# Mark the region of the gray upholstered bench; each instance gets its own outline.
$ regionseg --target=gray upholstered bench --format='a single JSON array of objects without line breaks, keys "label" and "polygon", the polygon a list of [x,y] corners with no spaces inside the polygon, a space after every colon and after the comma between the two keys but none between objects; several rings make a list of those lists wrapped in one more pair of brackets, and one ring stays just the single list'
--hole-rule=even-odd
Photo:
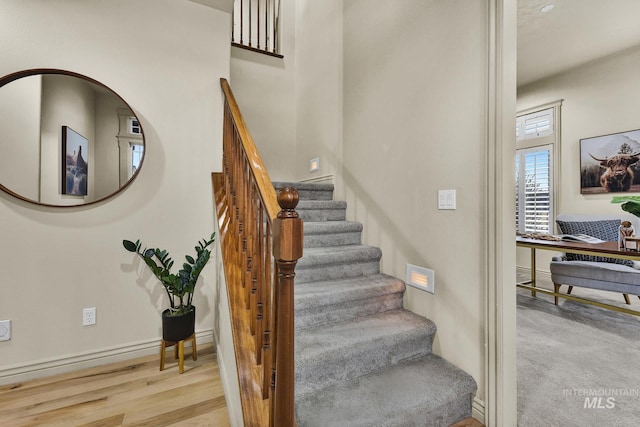
[{"label": "gray upholstered bench", "polygon": [[[622,293],[626,302],[630,304],[629,294],[640,296],[640,263],[593,256],[570,254],[554,257],[550,264],[550,270],[555,292],[559,293],[562,285],[568,285],[568,295],[575,286]],[[603,216],[571,215],[559,215],[556,220],[562,234],[571,234],[584,233],[607,241],[617,241],[618,226],[622,220],[631,220],[638,232],[640,232],[637,218],[624,215],[619,217]],[[559,297],[555,296],[555,304],[557,305]]]}]

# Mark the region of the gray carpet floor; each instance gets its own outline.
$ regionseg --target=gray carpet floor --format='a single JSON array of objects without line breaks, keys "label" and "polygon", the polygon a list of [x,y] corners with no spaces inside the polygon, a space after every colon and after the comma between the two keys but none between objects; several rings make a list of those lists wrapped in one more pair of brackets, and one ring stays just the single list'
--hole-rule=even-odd
[{"label": "gray carpet floor", "polygon": [[[640,318],[638,317],[562,299],[557,307],[553,303],[553,297],[539,294],[537,298],[532,298],[529,291],[519,289],[517,297],[518,415],[518,427],[587,426],[602,427],[616,426],[625,427],[640,426]],[[574,288],[573,294],[620,306],[624,305],[622,295],[578,288]],[[630,308],[640,311],[640,300],[634,296]],[[550,283],[539,283],[542,287],[549,288]]]}]

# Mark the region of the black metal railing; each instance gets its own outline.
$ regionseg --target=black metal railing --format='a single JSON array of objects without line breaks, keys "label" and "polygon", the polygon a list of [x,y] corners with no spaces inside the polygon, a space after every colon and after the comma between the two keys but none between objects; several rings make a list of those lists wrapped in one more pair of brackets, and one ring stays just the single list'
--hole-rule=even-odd
[{"label": "black metal railing", "polygon": [[266,54],[277,57],[282,57],[280,46],[280,0],[234,0],[232,35],[232,45],[238,47]]}]

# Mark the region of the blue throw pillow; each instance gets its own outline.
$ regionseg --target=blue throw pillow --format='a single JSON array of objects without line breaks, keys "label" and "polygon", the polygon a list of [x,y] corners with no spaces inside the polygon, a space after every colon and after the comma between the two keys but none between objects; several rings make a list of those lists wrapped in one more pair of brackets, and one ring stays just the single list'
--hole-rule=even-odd
[{"label": "blue throw pillow", "polygon": [[[611,220],[581,221],[565,221],[555,220],[563,234],[585,234],[607,241],[618,241],[618,230],[621,223],[620,219],[613,219]],[[566,253],[566,260],[606,262],[633,266],[633,261],[599,256]]]}]

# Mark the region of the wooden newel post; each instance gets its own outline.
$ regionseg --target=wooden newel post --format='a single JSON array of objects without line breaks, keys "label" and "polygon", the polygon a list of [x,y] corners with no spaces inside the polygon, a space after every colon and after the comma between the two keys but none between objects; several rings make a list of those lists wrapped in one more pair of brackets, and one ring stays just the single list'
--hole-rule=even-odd
[{"label": "wooden newel post", "polygon": [[295,365],[294,356],[294,288],[295,268],[298,259],[302,257],[303,249],[303,223],[295,210],[299,200],[299,196],[296,190],[290,187],[285,187],[278,192],[278,203],[281,209],[273,225],[274,255],[278,273],[275,294],[276,303],[275,308],[276,342],[275,387],[274,393],[273,420],[278,427],[295,427],[294,400]]}]

